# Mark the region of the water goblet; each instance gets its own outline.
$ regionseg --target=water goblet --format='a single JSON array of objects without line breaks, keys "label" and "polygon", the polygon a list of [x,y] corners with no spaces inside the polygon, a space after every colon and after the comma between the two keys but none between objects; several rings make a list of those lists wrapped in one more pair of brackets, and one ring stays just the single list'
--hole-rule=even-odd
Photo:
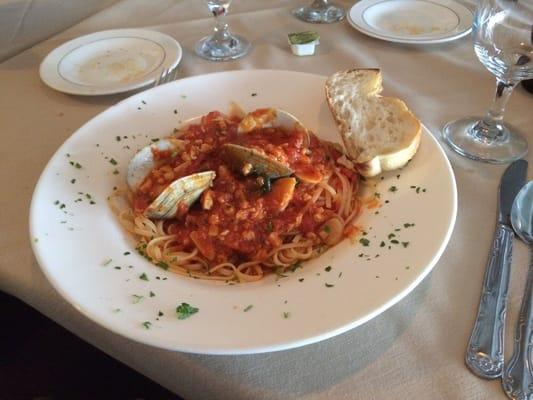
[{"label": "water goblet", "polygon": [[306,6],[302,6],[292,10],[292,14],[303,21],[315,23],[331,23],[340,21],[345,18],[345,11],[339,6],[329,3],[328,0],[314,0],[312,3]]},{"label": "water goblet", "polygon": [[195,47],[196,54],[206,59],[214,61],[223,61],[232,60],[246,55],[250,48],[250,44],[247,40],[240,36],[232,34],[227,23],[224,21],[224,17],[227,13],[232,0],[205,0],[206,4],[216,21],[213,35],[205,37],[198,41]]},{"label": "water goblet", "polygon": [[527,142],[517,129],[503,122],[503,118],[505,107],[514,88],[520,81],[533,78],[533,2],[522,0],[479,0],[474,19],[472,32],[475,52],[481,62],[496,78],[496,89],[493,102],[487,114],[482,118],[469,117],[448,123],[443,128],[443,139],[456,152],[471,159],[498,164],[511,162],[524,156],[527,152]]}]

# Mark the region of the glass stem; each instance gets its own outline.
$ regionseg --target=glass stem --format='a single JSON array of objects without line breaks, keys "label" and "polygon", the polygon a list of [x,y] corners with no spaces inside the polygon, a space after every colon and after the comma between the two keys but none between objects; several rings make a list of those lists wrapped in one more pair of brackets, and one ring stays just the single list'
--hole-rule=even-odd
[{"label": "glass stem", "polygon": [[505,107],[516,84],[517,83],[511,83],[497,78],[497,84],[494,98],[491,106],[485,117],[473,127],[474,133],[478,138],[492,140],[500,138],[506,133],[503,126],[503,118]]},{"label": "glass stem", "polygon": [[221,42],[227,41],[231,35],[229,31],[229,27],[224,18],[227,12],[227,8],[223,6],[219,6],[212,9],[213,16],[215,17],[215,22],[214,33],[213,37],[216,41]]}]

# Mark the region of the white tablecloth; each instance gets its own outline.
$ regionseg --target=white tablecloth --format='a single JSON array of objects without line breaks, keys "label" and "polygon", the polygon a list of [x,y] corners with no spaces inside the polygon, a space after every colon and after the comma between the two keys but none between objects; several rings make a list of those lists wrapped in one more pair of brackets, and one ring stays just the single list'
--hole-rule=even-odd
[{"label": "white tablecloth", "polygon": [[[498,381],[484,381],[471,374],[464,365],[464,353],[477,307],[483,274],[495,223],[497,185],[504,167],[473,162],[447,151],[457,177],[459,205],[457,223],[450,243],[432,274],[405,299],[375,319],[343,335],[315,344],[283,352],[243,356],[203,356],[160,350],[132,342],[107,331],[84,317],[57,294],[42,274],[30,248],[28,229],[28,209],[33,188],[47,161],[63,141],[87,120],[128,95],[97,97],[70,96],[49,89],[39,80],[38,67],[45,55],[55,47],[79,35],[112,28],[141,27],[158,30],[176,38],[185,50],[179,69],[179,77],[224,70],[260,68],[286,69],[328,75],[338,70],[353,67],[378,67],[382,69],[386,94],[401,97],[436,136],[446,121],[470,114],[482,114],[490,102],[494,88],[494,79],[475,58],[470,37],[446,44],[426,46],[411,46],[388,43],[367,37],[356,31],[346,21],[329,25],[310,25],[293,18],[288,11],[305,0],[234,1],[229,19],[232,29],[253,41],[253,50],[243,59],[225,63],[208,62],[194,55],[193,48],[196,41],[211,30],[213,21],[202,2],[195,0],[123,0],[70,29],[0,64],[0,188],[0,289],[18,297],[85,340],[187,399],[315,399],[324,398],[347,399],[505,399]],[[509,304],[506,354],[511,351],[511,339],[523,290],[528,256],[526,247],[517,241],[515,246]],[[533,124],[533,97],[518,87],[507,106],[506,119],[527,132]],[[299,58],[290,54],[286,41],[287,32],[316,29],[322,37],[316,56]],[[528,134],[528,140],[533,145],[533,134]],[[351,1],[339,2],[348,8]]]}]

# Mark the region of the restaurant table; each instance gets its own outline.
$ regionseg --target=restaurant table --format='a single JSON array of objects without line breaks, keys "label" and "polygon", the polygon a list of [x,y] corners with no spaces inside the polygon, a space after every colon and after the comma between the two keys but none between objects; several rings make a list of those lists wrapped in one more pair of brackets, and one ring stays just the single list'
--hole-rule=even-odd
[{"label": "restaurant table", "polygon": [[[380,67],[383,74],[385,94],[402,98],[436,137],[440,138],[440,128],[448,121],[468,115],[482,115],[486,110],[493,95],[495,80],[476,59],[470,36],[448,43],[432,45],[401,45],[370,38],[353,29],[346,20],[335,24],[313,25],[296,19],[289,13],[292,8],[309,0],[234,1],[228,18],[232,30],[250,40],[253,48],[246,57],[230,62],[209,62],[196,56],[193,49],[197,40],[211,31],[213,20],[203,2],[195,0],[122,0],[70,28],[0,64],[0,221],[0,289],[17,297],[88,342],[186,399],[420,399],[504,399],[500,380],[488,381],[477,378],[464,366],[464,354],[478,305],[483,275],[495,225],[498,183],[505,166],[487,164],[465,159],[445,148],[457,179],[458,197],[458,216],[450,242],[433,271],[413,292],[385,312],[361,326],[328,340],[289,350],[255,355],[211,356],[162,350],[134,342],[110,332],[88,319],[58,295],[42,273],[31,250],[28,229],[28,212],[33,189],[46,163],[65,139],[91,118],[129,95],[83,97],[59,93],[44,85],[38,74],[39,65],[48,52],[72,38],[105,29],[139,27],[161,31],[177,39],[184,51],[177,79],[217,71],[243,69],[283,69],[327,75],[339,70],[356,67]],[[516,240],[513,256],[506,335],[506,358],[510,355],[514,330],[527,270],[528,248]],[[507,107],[505,119],[527,133],[527,140],[533,145],[533,97],[518,86]],[[311,29],[320,32],[320,43],[314,56],[298,57],[292,55],[287,44],[287,33]],[[347,9],[353,2],[338,1]]]}]

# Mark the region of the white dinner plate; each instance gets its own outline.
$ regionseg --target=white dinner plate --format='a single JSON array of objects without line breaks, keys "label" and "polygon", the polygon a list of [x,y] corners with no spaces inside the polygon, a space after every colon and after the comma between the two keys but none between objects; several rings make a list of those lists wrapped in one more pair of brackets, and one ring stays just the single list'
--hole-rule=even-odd
[{"label": "white dinner plate", "polygon": [[348,21],[356,29],[369,36],[388,41],[401,43],[422,44],[438,43],[450,41],[463,37],[471,32],[473,14],[468,8],[452,0],[361,0],[352,7],[348,14]]},{"label": "white dinner plate", "polygon": [[182,50],[178,42],[170,36],[156,31],[136,29],[119,29],[99,32],[76,38],[60,46],[49,53],[42,62],[40,68],[40,75],[45,84],[59,91],[72,94],[85,95],[101,95],[118,93],[140,88],[154,82],[159,76],[163,69],[176,67],[182,58]]},{"label": "white dinner plate", "polygon": [[[379,193],[380,207],[364,211],[357,223],[367,234],[353,241],[346,240],[284,277],[273,275],[258,282],[232,285],[177,276],[153,265],[136,253],[130,236],[122,230],[105,200],[116,186],[124,185],[128,163],[136,151],[156,138],[167,136],[184,120],[213,110],[228,111],[233,100],[249,111],[261,107],[279,107],[292,113],[321,138],[339,142],[340,138],[327,105],[324,92],[325,77],[297,72],[266,70],[243,70],[196,76],[156,87],[133,96],[109,108],[82,126],[59,148],[42,173],[33,195],[30,214],[31,240],[36,257],[48,279],[61,295],[85,315],[108,329],[137,341],[167,349],[210,354],[237,354],[276,351],[312,343],[347,331],[378,315],[408,294],[431,270],[441,255],[450,237],[456,217],[457,198],[454,176],[447,158],[434,136],[424,128],[418,153],[406,167],[368,182],[370,193]],[[176,307],[184,301],[200,311],[184,321],[177,318]],[[145,273],[148,280],[139,279]]]}]

